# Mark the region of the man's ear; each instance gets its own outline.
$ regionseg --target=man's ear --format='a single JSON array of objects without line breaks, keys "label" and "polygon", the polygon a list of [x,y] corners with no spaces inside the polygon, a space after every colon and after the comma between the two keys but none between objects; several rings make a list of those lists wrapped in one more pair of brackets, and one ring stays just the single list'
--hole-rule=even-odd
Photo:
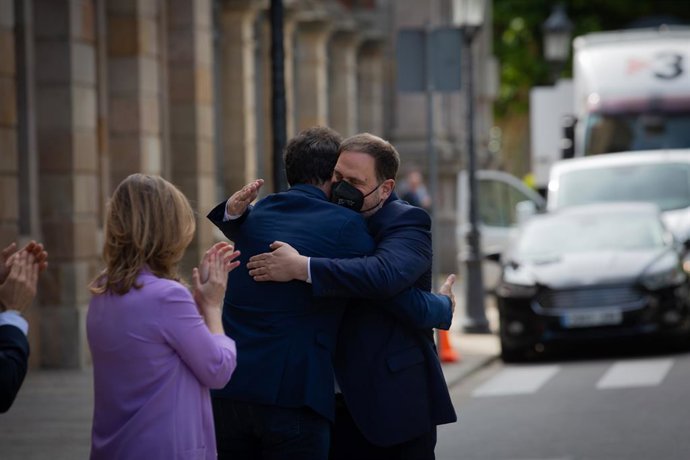
[{"label": "man's ear", "polygon": [[394,189],[395,185],[395,180],[393,179],[387,179],[382,183],[381,188],[383,197],[381,198],[384,200],[388,199],[388,198],[392,193]]}]

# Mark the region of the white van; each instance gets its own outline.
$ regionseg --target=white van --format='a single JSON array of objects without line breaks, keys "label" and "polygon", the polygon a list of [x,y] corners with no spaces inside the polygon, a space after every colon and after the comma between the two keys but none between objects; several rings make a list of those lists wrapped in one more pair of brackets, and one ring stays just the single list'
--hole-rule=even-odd
[{"label": "white van", "polygon": [[560,161],[554,164],[550,173],[547,198],[547,210],[553,210],[569,206],[589,203],[619,201],[648,201],[657,204],[662,212],[662,216],[668,228],[680,242],[690,243],[690,149],[668,150],[640,151],[608,154]]},{"label": "white van", "polygon": [[[501,253],[507,248],[511,238],[515,235],[518,225],[525,214],[533,213],[545,209],[545,200],[535,191],[510,174],[496,170],[477,170],[476,174],[478,197],[477,225],[480,233],[481,253],[484,255]],[[467,171],[461,171],[458,175],[457,181],[458,224],[456,228],[456,241],[458,250],[458,264],[463,267],[469,252],[467,237],[470,230],[469,207],[469,184]],[[500,274],[500,267],[496,262],[484,261],[483,266],[484,283],[486,291],[492,291],[497,284]],[[522,216],[520,209],[522,204],[530,204]]]}]

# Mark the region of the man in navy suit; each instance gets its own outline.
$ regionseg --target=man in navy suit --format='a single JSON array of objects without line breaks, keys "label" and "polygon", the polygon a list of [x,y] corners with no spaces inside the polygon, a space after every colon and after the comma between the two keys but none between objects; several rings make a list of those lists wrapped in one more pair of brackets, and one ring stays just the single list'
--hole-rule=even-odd
[{"label": "man in navy suit", "polygon": [[[346,301],[344,297],[313,298],[310,285],[300,282],[258,284],[244,269],[230,272],[223,312],[225,332],[237,342],[238,364],[231,380],[224,389],[213,392],[214,417],[219,458],[260,458],[327,459],[330,440],[330,422],[334,417],[334,372],[332,363],[338,328]],[[240,261],[246,263],[250,256],[266,251],[276,239],[287,241],[298,250],[314,257],[361,257],[373,252],[374,244],[362,215],[329,202],[332,171],[337,160],[340,137],[329,128],[312,128],[301,133],[289,142],[284,157],[288,182],[292,186],[287,192],[270,195],[240,216],[233,215],[232,198],[213,209],[208,217],[241,251]],[[413,305],[420,306],[410,315],[413,321],[420,318],[433,323],[449,323],[452,305],[448,297],[436,296],[417,290],[407,290],[399,295],[390,307],[400,316]],[[246,190],[257,191],[259,183],[250,184]]]},{"label": "man in navy suit", "polygon": [[28,323],[20,314],[32,301],[36,293],[38,273],[47,266],[47,253],[43,250],[43,246],[33,241],[15,254],[16,246],[14,242],[3,250],[0,257],[0,413],[8,412],[21,386],[27,371],[29,351],[29,344],[26,336],[28,331]]},{"label": "man in navy suit", "polygon": [[273,244],[273,253],[261,254],[250,260],[248,267],[257,281],[311,280],[313,295],[322,298],[349,296],[370,298],[358,308],[348,308],[344,315],[336,350],[336,376],[343,394],[336,415],[331,452],[331,459],[399,459],[422,460],[434,458],[437,425],[454,422],[456,417],[437,355],[431,330],[415,327],[393,316],[386,310],[372,305],[389,302],[386,298],[411,285],[428,291],[431,286],[431,259],[430,218],[426,212],[398,199],[393,190],[400,157],[391,144],[366,132],[346,139],[341,146],[333,177],[332,200],[364,214],[377,246],[374,257],[347,259],[308,258],[282,243]]}]

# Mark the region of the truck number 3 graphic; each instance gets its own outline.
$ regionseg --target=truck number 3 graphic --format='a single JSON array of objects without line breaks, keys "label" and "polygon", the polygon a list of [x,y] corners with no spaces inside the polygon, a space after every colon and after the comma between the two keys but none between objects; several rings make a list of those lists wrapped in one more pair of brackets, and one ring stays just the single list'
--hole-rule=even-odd
[{"label": "truck number 3 graphic", "polygon": [[654,70],[654,76],[661,79],[670,80],[678,77],[682,75],[684,71],[684,64],[683,55],[671,52],[664,52],[656,55]]}]

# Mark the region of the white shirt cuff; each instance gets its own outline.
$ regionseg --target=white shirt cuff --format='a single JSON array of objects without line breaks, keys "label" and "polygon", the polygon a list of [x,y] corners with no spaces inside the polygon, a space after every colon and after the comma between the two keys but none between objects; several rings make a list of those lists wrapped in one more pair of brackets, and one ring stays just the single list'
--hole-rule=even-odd
[{"label": "white shirt cuff", "polygon": [[310,284],[312,283],[311,270],[310,264],[311,262],[311,257],[309,257],[307,258],[308,264],[307,268],[308,270],[308,276],[306,282]]},{"label": "white shirt cuff", "polygon": [[26,335],[28,334],[28,323],[21,315],[18,311],[14,310],[7,310],[0,313],[0,326],[7,325],[14,326],[18,328]]},{"label": "white shirt cuff", "polygon": [[223,222],[232,221],[230,220],[235,220],[241,217],[241,215],[232,215],[227,212],[227,205],[224,210],[224,213]]}]

